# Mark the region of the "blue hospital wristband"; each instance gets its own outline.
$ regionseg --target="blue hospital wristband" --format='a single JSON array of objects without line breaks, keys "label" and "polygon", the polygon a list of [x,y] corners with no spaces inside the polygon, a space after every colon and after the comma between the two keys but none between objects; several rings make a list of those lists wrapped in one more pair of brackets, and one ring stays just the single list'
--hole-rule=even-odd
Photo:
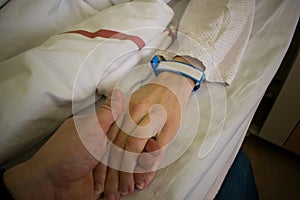
[{"label": "blue hospital wristband", "polygon": [[150,62],[153,70],[156,76],[161,72],[166,71],[179,74],[183,76],[187,77],[195,81],[195,85],[192,91],[196,91],[200,88],[201,84],[205,78],[205,72],[202,70],[191,65],[187,63],[182,62],[173,60],[164,60],[162,61],[158,55],[155,55],[151,60]]}]

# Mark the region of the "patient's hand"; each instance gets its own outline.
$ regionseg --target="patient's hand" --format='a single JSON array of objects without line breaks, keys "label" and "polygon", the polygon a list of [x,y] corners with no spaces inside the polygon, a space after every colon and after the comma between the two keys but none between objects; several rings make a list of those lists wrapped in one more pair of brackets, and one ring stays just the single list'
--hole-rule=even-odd
[{"label": "patient's hand", "polygon": [[[145,145],[149,143],[150,138],[154,137],[156,141],[151,144],[157,144],[157,149],[167,145],[176,134],[180,124],[182,113],[186,105],[194,84],[191,80],[180,75],[167,72],[162,72],[156,77],[154,81],[140,88],[130,97],[128,109],[129,114],[124,117],[122,121],[113,125],[107,134],[109,139],[117,146],[124,150],[123,154],[115,150],[111,150],[110,161],[110,165],[116,166],[119,165],[119,171],[110,167],[107,171],[104,190],[104,195],[105,199],[111,199],[118,198],[119,194],[128,195],[134,190],[134,186],[140,189],[146,188],[153,179],[155,175],[155,168],[153,172],[145,172],[134,175],[134,172],[139,171],[140,166],[137,160],[134,156],[130,156],[128,152],[139,153],[150,150]],[[154,105],[160,105],[157,107],[151,107]],[[159,153],[163,156],[163,151]],[[159,108],[163,107],[164,111]],[[165,115],[165,118],[160,117]],[[156,168],[159,166],[156,163]],[[118,123],[121,127],[119,129]]]}]

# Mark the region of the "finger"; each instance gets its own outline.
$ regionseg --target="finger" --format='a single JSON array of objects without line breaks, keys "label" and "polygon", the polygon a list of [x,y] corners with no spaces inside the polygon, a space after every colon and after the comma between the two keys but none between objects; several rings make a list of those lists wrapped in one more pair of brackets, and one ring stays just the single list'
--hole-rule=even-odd
[{"label": "finger", "polygon": [[[173,133],[177,131],[177,128],[171,127],[167,125],[162,129],[162,130],[160,134],[159,133],[155,140],[150,140],[147,144],[145,149],[149,151],[160,152],[153,155],[156,155],[151,158],[155,160],[155,161],[151,169],[151,171],[145,172],[145,171],[147,167],[143,161],[146,157],[143,158],[142,155],[139,159],[139,162],[145,165],[140,165],[136,167],[136,173],[134,174],[135,180],[135,186],[139,189],[143,189],[149,186],[152,181],[153,181],[156,175],[157,170],[162,162],[167,148],[161,148],[163,147],[169,143],[172,139],[174,134]],[[154,151],[158,148],[160,148],[160,150],[158,151]]]},{"label": "finger", "polygon": [[151,169],[154,164],[156,160],[156,158],[159,154],[160,152],[160,148],[157,142],[152,138],[150,138],[147,142],[144,151],[146,152],[141,153],[138,160],[138,164],[146,171]]},{"label": "finger", "polygon": [[[124,127],[124,124],[129,124],[131,123],[126,123],[122,121],[126,121],[130,118],[123,116],[118,120],[118,123],[114,123],[112,127],[110,129],[107,135],[107,136],[112,143],[110,144],[111,146],[109,165],[111,167],[118,170],[121,170],[121,161],[123,161],[123,153],[126,146],[128,135],[122,131],[124,128],[120,129],[119,126]],[[122,195],[126,195],[134,191],[134,179],[132,174],[126,173],[126,175],[123,173],[119,173],[119,184],[113,187],[118,187],[118,192],[119,190]],[[127,129],[133,130],[136,125],[135,124],[131,124],[133,126],[128,126]]]},{"label": "finger", "polygon": [[[118,138],[123,135],[126,135],[127,140],[125,142],[123,147],[125,150],[122,161],[121,166],[121,170],[119,174],[120,178],[119,181],[119,190],[122,195],[127,195],[133,192],[134,190],[134,177],[133,173],[136,166],[138,157],[137,153],[139,153],[143,150],[146,143],[147,139],[142,139],[130,136],[128,136],[128,131],[134,130],[134,126],[136,126],[137,125],[127,122],[132,120],[130,118],[126,118],[122,127],[126,127],[127,128],[121,130],[118,136]],[[148,122],[144,120],[141,124],[143,125],[143,123],[148,123]],[[122,131],[123,130],[127,132],[127,134]]]},{"label": "finger", "polygon": [[148,187],[152,182],[154,179],[157,172],[158,171],[150,171],[152,172],[147,172],[145,177],[144,181],[143,185],[144,184],[142,189],[144,189]]},{"label": "finger", "polygon": [[145,170],[142,166],[138,165],[135,170],[134,178],[135,182],[135,186],[139,189],[143,189],[149,186],[152,181],[154,180],[156,173],[159,168],[161,163],[162,163],[164,157],[165,151],[160,151],[160,155],[156,157],[155,158],[155,162],[152,167],[151,170]]},{"label": "finger", "polygon": [[110,144],[110,150],[109,161],[109,165],[112,169],[113,168],[117,170],[120,170],[121,166],[121,163],[123,159],[124,147],[126,143],[127,137],[127,135],[120,133],[117,137],[114,142]]},{"label": "finger", "polygon": [[[128,137],[126,145],[125,150],[136,153],[139,153],[143,151],[148,140],[152,137],[156,135],[164,125],[165,124],[166,116],[164,110],[159,106],[154,106],[150,108],[150,113],[144,116],[142,119],[130,134],[130,136]],[[125,126],[128,121],[126,119],[124,122]],[[153,143],[150,145],[154,145]]]},{"label": "finger", "polygon": [[117,120],[119,126],[123,132],[127,134],[135,137],[144,138],[151,138],[153,135],[153,133],[158,132],[158,129],[162,128],[167,118],[167,113],[163,106],[162,106],[158,104],[152,104],[148,105],[147,103],[139,102],[138,103],[129,101],[127,100],[128,109],[126,109],[122,116],[123,120],[121,125]]},{"label": "finger", "polygon": [[[126,152],[124,155],[122,163],[122,167],[126,167],[126,170],[130,171],[135,169],[129,169],[132,167],[136,167],[136,161],[137,159],[143,163],[143,172],[148,171],[150,171],[155,162],[155,157],[149,153],[144,153],[140,154],[139,158],[136,158],[137,154],[132,154],[130,152]],[[120,187],[119,187],[121,195],[127,195],[133,192],[134,190],[135,182],[135,178],[133,173],[129,173],[125,171],[121,172],[120,173]],[[157,155],[157,151],[156,153],[155,151],[159,149],[159,148],[156,142],[152,139],[151,139],[145,144],[147,144],[145,150],[150,151],[151,151],[155,152],[156,157]],[[148,179],[151,178],[149,174],[145,173],[144,172],[145,176],[143,179],[142,174],[141,172],[141,176],[136,176],[139,181],[139,185],[144,184],[149,184],[152,180]],[[127,154],[131,154],[131,155],[126,156]]]},{"label": "finger", "polygon": [[[109,165],[112,169],[113,167],[115,171],[120,170],[121,163],[123,156],[124,148],[126,143],[127,137],[127,135],[120,132],[115,139],[113,143],[111,143],[111,149],[110,154]],[[118,182],[118,184],[116,182],[114,186],[111,185],[111,187],[116,188],[117,191],[120,191],[120,183]],[[128,190],[127,188],[126,192],[122,192],[121,194],[125,195],[130,192]],[[118,180],[119,181],[120,180],[119,175],[120,177],[120,172],[118,172]],[[109,174],[108,176],[110,176]]]},{"label": "finger", "polygon": [[[122,195],[127,195],[133,192],[134,188],[134,178],[133,173],[137,163],[137,154],[132,154],[132,152],[125,152],[123,156],[122,164],[121,166],[121,170],[119,173],[120,178],[119,181],[119,190]],[[126,156],[127,153],[131,154],[133,155]],[[124,158],[125,156],[125,160]]]},{"label": "finger", "polygon": [[[156,171],[148,171],[150,172],[140,173],[135,173],[134,176],[135,183],[135,187],[141,190],[144,189],[149,186],[154,179],[156,174]],[[139,166],[137,166],[136,170],[138,171],[142,171],[145,169],[143,169]]]},{"label": "finger", "polygon": [[[154,136],[158,132],[159,132],[164,125],[166,121],[167,117],[167,113],[163,107],[157,104],[155,104],[149,109],[149,113],[145,114],[142,119],[139,120],[137,124],[132,130],[128,130],[129,135],[139,138],[146,138],[148,139]],[[124,124],[125,127],[129,125],[126,124],[131,124],[129,120],[126,120]]]},{"label": "finger", "polygon": [[159,155],[160,151],[160,147],[157,142],[154,138],[150,138],[147,142],[145,148],[145,152],[147,152],[151,154],[151,155],[155,157]]},{"label": "finger", "polygon": [[145,172],[150,171],[154,164],[156,160],[156,158],[152,155],[149,153],[144,152],[142,153],[141,153],[138,159],[138,165],[142,167],[143,168]]},{"label": "finger", "polygon": [[[132,173],[124,172],[122,170],[122,166],[125,164],[123,162],[130,162],[131,161],[124,160],[124,150],[126,144],[128,136],[121,131],[118,135],[114,142],[114,146],[112,147],[110,159],[110,166],[112,166],[115,168],[120,170],[119,175],[119,190],[122,195],[127,195],[133,192],[134,188],[134,180],[133,175]],[[130,156],[133,158],[134,165],[133,163],[133,166],[137,165],[136,164],[136,159],[138,158]],[[129,164],[125,163],[126,167]]]},{"label": "finger", "polygon": [[100,163],[94,168],[93,172],[94,182],[94,192],[96,197],[99,197],[100,195],[104,190],[105,179],[107,170],[107,166],[106,166],[101,163]]},{"label": "finger", "polygon": [[147,171],[146,173],[145,171],[142,167],[138,165],[135,170],[136,170],[136,173],[134,173],[135,186],[139,189],[143,189],[144,185],[144,180],[146,176]]},{"label": "finger", "polygon": [[120,129],[118,125],[116,124],[118,123],[114,123],[110,128],[108,132],[107,133],[107,138],[112,142],[114,142],[116,139],[120,131]]},{"label": "finger", "polygon": [[[115,143],[118,138],[119,137],[117,137],[120,131],[120,129],[116,122],[110,128],[107,134],[108,141],[108,145],[106,147],[106,158],[104,161],[105,164],[115,169],[119,169],[122,157],[123,152],[123,148],[125,144],[126,138],[120,137],[117,144],[115,144]],[[124,139],[124,144],[120,144],[121,140],[122,142]]]},{"label": "finger", "polygon": [[[143,138],[145,137],[140,138],[138,137],[128,136],[125,149],[125,153],[124,153],[121,167],[122,171],[120,173],[120,191],[122,195],[127,195],[133,192],[135,183],[134,180],[134,175],[133,173],[137,164],[138,157],[139,153],[143,151],[148,140],[148,138]],[[133,134],[141,136],[141,134],[139,133],[146,132],[151,136],[154,135],[159,126],[154,124],[150,124],[151,120],[149,116],[147,114],[141,121],[137,127],[133,130]],[[147,127],[145,128],[139,129],[141,128],[139,127]],[[144,160],[151,160],[146,158],[145,158]]]},{"label": "finger", "polygon": [[[100,177],[95,177],[95,181],[99,181],[100,182],[104,181],[104,193],[106,193],[106,199],[118,199],[120,195],[118,193],[118,183],[119,179],[118,176],[118,172],[114,169],[119,169],[122,158],[123,153],[122,144],[126,142],[126,138],[120,136],[120,137],[116,138],[115,145],[113,142],[109,142],[106,148],[105,154],[104,154],[101,159],[101,163],[97,166],[100,168],[96,168],[100,171],[95,171],[95,175],[97,175]],[[118,132],[118,128],[116,124],[115,124],[110,128],[109,132]],[[110,168],[106,167],[110,165]],[[108,137],[110,136],[108,133]]]},{"label": "finger", "polygon": [[95,159],[99,161],[106,149],[107,140],[105,135],[115,120],[115,116],[119,114],[122,110],[123,102],[123,97],[122,93],[118,90],[114,90],[108,97],[105,102],[98,110],[96,114],[97,118],[86,116],[88,117],[77,117],[76,123],[76,127],[78,131],[80,138],[84,145],[91,155],[93,155]]},{"label": "finger", "polygon": [[95,189],[94,188],[95,194],[94,196],[97,197],[98,200],[101,195],[102,195],[103,198],[104,187],[105,189],[105,183],[107,171],[108,169],[107,164],[109,160],[110,153],[111,147],[110,145],[107,145],[106,150],[97,166],[95,167],[93,172]]},{"label": "finger", "polygon": [[[117,137],[120,131],[127,134],[132,132],[137,125],[136,124],[142,119],[146,112],[147,111],[139,110],[139,112],[134,112],[133,117],[131,116],[128,109],[127,109],[123,111],[125,112],[120,113],[119,117],[115,121],[115,122],[110,128],[107,135],[109,139],[109,140],[113,142]],[[127,102],[126,105],[128,105],[128,99],[125,101]]]},{"label": "finger", "polygon": [[178,130],[178,126],[177,125],[173,125],[170,123],[166,123],[162,130],[161,131],[156,137],[156,140],[159,147],[162,148],[169,144],[175,136]]},{"label": "finger", "polygon": [[159,147],[157,142],[152,138],[147,141],[145,148],[145,152],[147,153],[142,153],[139,157],[139,164],[136,168],[136,173],[134,174],[135,186],[139,189],[143,189],[149,185],[153,180],[155,176],[155,171],[151,172],[151,169],[154,165],[159,154]]},{"label": "finger", "polygon": [[122,195],[127,195],[131,194],[134,190],[134,183],[135,185],[133,173],[123,172],[121,172],[119,173],[120,177],[119,190]]},{"label": "finger", "polygon": [[109,129],[114,122],[120,115],[123,109],[123,95],[121,91],[117,90],[113,90],[107,98],[103,105],[99,108],[96,114],[97,114],[97,116],[98,120],[104,134],[105,133],[106,134]]},{"label": "finger", "polygon": [[135,168],[137,164],[138,156],[139,154],[131,152],[125,151],[124,152],[121,166],[121,170],[119,173],[120,178],[119,181],[119,189],[121,194],[123,195],[127,195],[133,192],[134,190],[134,177],[133,173]]},{"label": "finger", "polygon": [[119,182],[118,171],[114,169],[110,168],[108,168],[107,174],[105,182],[104,193],[104,199],[107,200],[115,200],[120,198],[120,193],[118,191],[118,184]]}]

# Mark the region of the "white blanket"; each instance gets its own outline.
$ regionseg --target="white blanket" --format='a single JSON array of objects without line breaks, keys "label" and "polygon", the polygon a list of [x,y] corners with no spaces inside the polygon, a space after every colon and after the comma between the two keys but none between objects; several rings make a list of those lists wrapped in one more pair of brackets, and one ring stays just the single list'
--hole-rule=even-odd
[{"label": "white blanket", "polygon": [[83,20],[96,14],[98,10],[96,10],[81,0],[64,1],[58,0],[52,0],[50,4],[48,0],[28,0],[24,1],[11,1],[1,9],[0,16],[0,24],[1,28],[0,39],[0,46],[6,48],[0,48],[0,61],[5,60],[22,52],[37,46],[41,44],[51,36],[58,33],[67,28]]},{"label": "white blanket", "polygon": [[[105,10],[81,23],[68,29],[66,33],[56,35],[50,38],[42,45],[5,61],[0,64],[1,71],[0,76],[1,97],[0,102],[0,129],[2,130],[0,144],[0,163],[32,146],[57,128],[67,117],[93,103],[109,90],[119,78],[123,74],[138,63],[142,56],[141,48],[145,49],[144,55],[150,52],[146,49],[158,45],[165,45],[168,34],[165,30],[173,16],[173,12],[166,4],[159,1],[145,2],[137,1],[118,5]],[[106,38],[100,34],[106,35],[113,31],[122,32],[110,38]],[[92,38],[79,34],[84,31],[94,36]],[[77,109],[72,111],[72,103],[77,105]],[[99,84],[98,95],[94,95]],[[99,33],[101,37],[93,35]],[[76,30],[80,33],[71,33]]]}]

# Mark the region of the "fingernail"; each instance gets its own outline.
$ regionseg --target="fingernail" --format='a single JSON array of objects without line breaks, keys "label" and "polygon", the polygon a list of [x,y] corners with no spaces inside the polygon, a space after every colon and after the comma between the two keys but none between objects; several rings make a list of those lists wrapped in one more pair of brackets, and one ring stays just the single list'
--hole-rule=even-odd
[{"label": "fingernail", "polygon": [[105,193],[104,198],[106,200],[116,200],[116,195],[113,193]]},{"label": "fingernail", "polygon": [[125,185],[121,188],[120,192],[122,196],[123,195],[128,195],[129,193],[129,187]]},{"label": "fingernail", "polygon": [[144,189],[145,183],[143,181],[139,183],[136,183],[136,187],[141,190]]}]

